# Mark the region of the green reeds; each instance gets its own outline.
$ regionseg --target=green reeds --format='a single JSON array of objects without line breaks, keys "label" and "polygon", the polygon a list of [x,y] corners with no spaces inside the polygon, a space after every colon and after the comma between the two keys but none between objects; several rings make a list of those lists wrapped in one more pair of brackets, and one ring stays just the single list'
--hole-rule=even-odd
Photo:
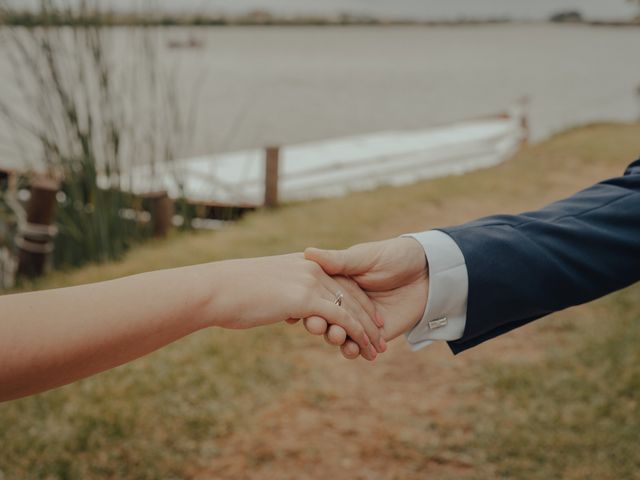
[{"label": "green reeds", "polygon": [[[142,213],[142,201],[122,188],[131,185],[135,165],[147,165],[152,177],[159,163],[173,162],[179,146],[189,142],[184,137],[194,129],[184,118],[194,118],[193,111],[186,115],[178,98],[176,76],[161,67],[157,50],[161,36],[157,29],[141,27],[115,30],[104,26],[99,20],[104,13],[95,5],[85,1],[63,8],[65,1],[41,0],[38,15],[42,23],[36,28],[8,28],[5,32],[14,78],[14,85],[22,98],[20,102],[1,100],[0,111],[13,127],[27,133],[30,139],[24,161],[63,181],[57,216],[59,234],[55,242],[54,265],[59,268],[117,259],[134,243],[150,236],[153,229]],[[63,14],[77,19],[73,27],[59,27],[57,20]],[[151,178],[149,184],[166,187]]]}]

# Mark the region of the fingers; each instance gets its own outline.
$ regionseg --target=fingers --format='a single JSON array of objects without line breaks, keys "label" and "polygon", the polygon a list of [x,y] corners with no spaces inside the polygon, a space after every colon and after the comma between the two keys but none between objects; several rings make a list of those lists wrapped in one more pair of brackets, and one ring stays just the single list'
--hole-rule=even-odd
[{"label": "fingers", "polygon": [[[366,294],[361,291],[359,287],[352,281],[343,277],[324,277],[322,280],[330,295],[336,295],[336,292],[341,292],[344,296],[342,307],[355,319],[363,326],[369,339],[373,344],[378,353],[382,352],[381,342],[382,336],[382,332],[379,325],[376,324],[377,320],[376,310],[374,305]],[[334,335],[337,339],[340,332],[336,331]]]},{"label": "fingers", "polygon": [[328,323],[342,327],[350,338],[359,346],[362,356],[368,360],[372,361],[376,358],[378,353],[370,340],[364,327],[356,320],[343,308],[330,301],[320,299],[315,307],[316,315],[326,319]]},{"label": "fingers", "polygon": [[323,318],[317,316],[313,316],[304,320],[304,325],[306,329],[310,334],[315,335],[324,335],[327,331],[329,327],[327,323]]},{"label": "fingers", "polygon": [[[326,321],[322,318],[315,316],[313,316],[302,320],[305,328],[310,334],[318,336],[321,335],[325,335],[328,331],[329,326]],[[292,325],[299,323],[301,319],[296,319],[292,318],[285,321],[289,324]],[[338,345],[342,345],[343,341]]]},{"label": "fingers", "polygon": [[[305,275],[299,285],[302,289],[297,298],[304,299],[303,303],[299,303],[294,315],[288,322],[292,324],[297,323],[294,319],[298,316],[305,318],[304,323],[306,329],[313,335],[324,335],[328,343],[341,347],[349,337],[357,346],[357,352],[366,359],[372,361],[385,349],[381,327],[382,323],[370,298],[351,280],[343,278],[338,281],[326,274],[321,265],[307,260],[305,267]],[[339,263],[343,252],[330,252],[331,257]],[[335,305],[335,299],[339,291],[344,295],[341,305]]]},{"label": "fingers", "polygon": [[360,349],[357,344],[348,338],[347,333],[343,328],[337,325],[328,325],[326,321],[322,318],[315,316],[304,320],[305,327],[310,334],[315,335],[324,335],[326,342],[333,346],[340,347],[344,356],[349,359],[354,359],[360,356]]},{"label": "fingers", "polygon": [[322,250],[314,248],[307,248],[304,254],[306,259],[314,262],[321,266],[326,273],[330,275],[336,275],[343,274],[347,266],[346,263],[346,258],[344,251],[332,250]]},{"label": "fingers", "polygon": [[371,299],[358,285],[355,281],[347,277],[334,277],[335,281],[341,285],[351,298],[352,296],[365,311],[367,315],[375,324],[379,329],[380,336],[376,344],[376,348],[379,353],[383,353],[388,349],[384,337],[384,319],[378,312],[375,305]]},{"label": "fingers", "polygon": [[383,352],[381,341],[383,337],[383,332],[381,328],[376,325],[373,319],[377,316],[373,313],[373,318],[368,314],[360,304],[354,301],[352,297],[347,296],[348,300],[343,303],[343,307],[347,310],[351,317],[355,319],[363,326],[367,336],[378,354]]},{"label": "fingers", "polygon": [[347,339],[347,334],[345,330],[341,327],[336,325],[331,325],[325,335],[325,339],[330,345],[337,346],[342,346]]},{"label": "fingers", "polygon": [[[326,341],[331,345],[339,347],[343,345],[348,338],[345,330],[341,327],[337,325],[328,325],[326,321],[322,318],[315,316],[303,320],[304,326],[309,333],[316,336],[324,335]],[[293,324],[298,322],[289,322]]]},{"label": "fingers", "polygon": [[360,349],[357,343],[356,343],[351,340],[347,340],[341,347],[341,351],[343,356],[347,359],[352,360],[357,359],[360,354]]},{"label": "fingers", "polygon": [[371,318],[375,325],[380,328],[384,328],[384,320],[378,313],[374,304],[370,297],[363,291],[355,281],[347,277],[339,276],[337,277],[333,277],[333,280],[341,286],[344,292],[354,299],[365,311],[367,315]]}]

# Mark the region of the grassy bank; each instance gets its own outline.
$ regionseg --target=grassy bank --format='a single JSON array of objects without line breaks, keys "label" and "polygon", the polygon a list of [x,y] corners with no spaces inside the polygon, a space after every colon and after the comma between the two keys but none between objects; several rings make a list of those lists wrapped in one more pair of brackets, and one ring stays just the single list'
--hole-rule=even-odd
[{"label": "grassy bank", "polygon": [[[454,358],[443,346],[413,354],[400,342],[376,365],[342,362],[334,352],[295,328],[283,326],[247,332],[208,331],[200,333],[134,363],[44,395],[0,405],[0,478],[279,478],[421,478],[637,478],[640,462],[637,434],[640,429],[640,291],[637,286],[600,301],[556,315]],[[489,170],[397,188],[383,188],[342,198],[288,206],[276,212],[259,212],[220,233],[179,235],[132,250],[122,262],[52,275],[36,287],[48,288],[108,279],[143,271],[216,260],[296,251],[310,245],[336,247],[464,221],[486,214],[532,209],[622,171],[640,152],[640,125],[595,125],[571,130],[538,145],[524,149],[510,162]]]}]

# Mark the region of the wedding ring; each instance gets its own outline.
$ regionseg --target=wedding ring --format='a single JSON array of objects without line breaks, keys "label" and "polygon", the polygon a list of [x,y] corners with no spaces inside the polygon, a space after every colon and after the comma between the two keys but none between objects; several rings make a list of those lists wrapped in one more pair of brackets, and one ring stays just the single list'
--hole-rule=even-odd
[{"label": "wedding ring", "polygon": [[344,299],[344,294],[340,291],[338,291],[335,295],[335,304],[341,307]]}]

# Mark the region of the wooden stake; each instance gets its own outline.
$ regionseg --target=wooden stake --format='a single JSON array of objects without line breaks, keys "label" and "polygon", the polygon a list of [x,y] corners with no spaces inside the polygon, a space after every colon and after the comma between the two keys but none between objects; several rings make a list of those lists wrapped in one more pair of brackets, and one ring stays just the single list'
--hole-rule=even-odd
[{"label": "wooden stake", "polygon": [[172,227],[172,222],[174,211],[173,201],[166,192],[160,192],[152,197],[152,208],[154,236],[159,238],[163,238],[167,236]]},{"label": "wooden stake", "polygon": [[53,250],[53,239],[55,235],[54,219],[56,206],[56,195],[59,189],[59,183],[53,179],[41,177],[31,180],[31,196],[28,202],[26,212],[26,223],[19,226],[19,235],[16,241],[19,249],[19,258],[18,275],[34,278],[44,273],[48,256]]},{"label": "wooden stake", "polygon": [[264,205],[268,208],[277,208],[279,201],[278,197],[279,169],[279,155],[280,151],[279,147],[273,146],[266,148],[265,163],[265,194]]},{"label": "wooden stake", "polygon": [[529,110],[529,104],[530,102],[528,97],[524,97],[520,100],[521,106],[521,118],[520,120],[523,136],[522,135],[521,147],[525,147],[529,144],[530,136]]}]

